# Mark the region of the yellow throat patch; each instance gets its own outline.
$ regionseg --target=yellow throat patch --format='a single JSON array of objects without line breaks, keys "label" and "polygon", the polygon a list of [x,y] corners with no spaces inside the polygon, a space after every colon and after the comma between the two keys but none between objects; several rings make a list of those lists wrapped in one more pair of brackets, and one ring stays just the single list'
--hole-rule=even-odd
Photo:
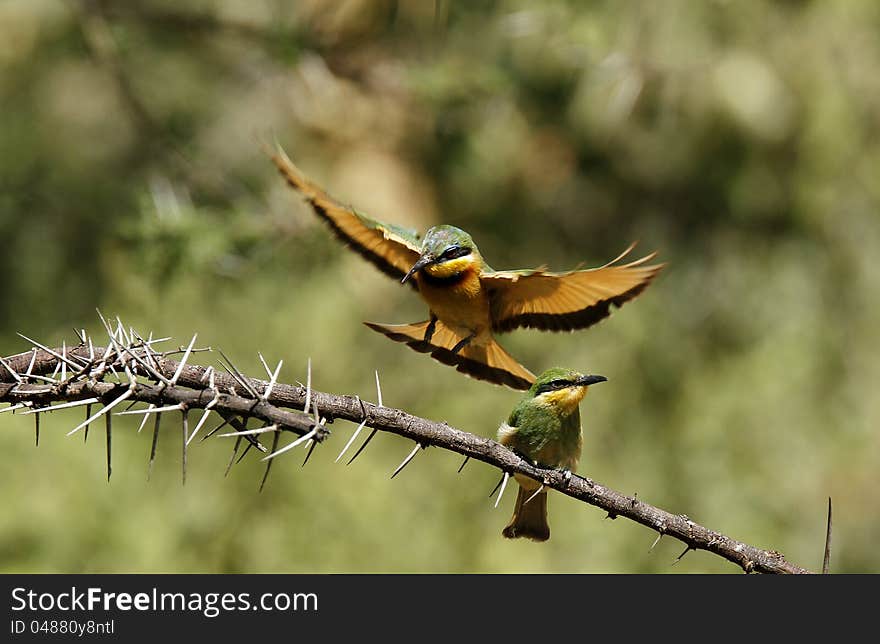
[{"label": "yellow throat patch", "polygon": [[437,264],[430,265],[424,269],[430,276],[438,278],[447,278],[465,271],[475,266],[476,262],[473,254],[453,259]]},{"label": "yellow throat patch", "polygon": [[538,404],[552,407],[564,415],[568,415],[574,412],[587,392],[587,386],[573,386],[558,390],[542,393],[535,397],[535,400]]}]

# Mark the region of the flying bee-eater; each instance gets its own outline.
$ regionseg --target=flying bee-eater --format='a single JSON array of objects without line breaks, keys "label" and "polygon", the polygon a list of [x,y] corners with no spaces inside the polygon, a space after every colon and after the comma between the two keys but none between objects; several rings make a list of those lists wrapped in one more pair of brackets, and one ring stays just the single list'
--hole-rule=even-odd
[{"label": "flying bee-eater", "polygon": [[[573,472],[581,456],[582,438],[579,405],[590,385],[607,380],[604,376],[586,375],[559,367],[546,370],[540,375],[498,430],[498,441],[536,465]],[[526,538],[536,541],[546,541],[551,536],[547,516],[547,492],[541,483],[531,478],[515,474],[519,487],[512,518],[502,532],[505,538]]]},{"label": "flying bee-eater", "polygon": [[665,265],[647,265],[656,252],[622,265],[617,263],[632,250],[634,243],[612,262],[598,268],[560,272],[537,269],[496,271],[486,263],[468,232],[446,224],[430,228],[424,237],[398,226],[373,220],[338,202],[303,175],[282,150],[268,152],[289,185],[302,194],[317,215],[329,225],[336,235],[385,273],[415,287],[429,308],[429,319],[419,323],[390,325],[365,322],[368,327],[471,376],[524,391],[535,381],[535,375],[505,351],[493,336],[522,326],[551,331],[569,331],[589,327],[610,314],[612,304],[617,307],[641,293]]}]

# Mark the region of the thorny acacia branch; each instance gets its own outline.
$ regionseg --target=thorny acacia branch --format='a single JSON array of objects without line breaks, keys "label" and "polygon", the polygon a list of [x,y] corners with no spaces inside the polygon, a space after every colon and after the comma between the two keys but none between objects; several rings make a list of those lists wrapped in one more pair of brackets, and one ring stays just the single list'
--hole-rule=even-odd
[{"label": "thorny acacia branch", "polygon": [[[155,341],[143,341],[133,333],[126,334],[120,322],[115,334],[107,327],[112,341],[106,348],[93,346],[83,333],[79,346],[56,349],[41,347],[0,360],[0,403],[6,402],[32,413],[54,402],[102,404],[105,411],[125,396],[127,401],[150,403],[153,413],[194,408],[213,409],[234,426],[237,439],[230,466],[244,437],[265,452],[255,436],[265,432],[274,432],[273,449],[265,461],[304,442],[309,448],[308,454],[331,433],[324,425],[340,418],[358,424],[358,429],[344,448],[345,452],[365,425],[373,430],[356,454],[355,458],[378,430],[411,439],[417,445],[391,476],[395,475],[428,446],[440,447],[500,469],[507,477],[520,473],[564,494],[605,510],[611,518],[626,517],[659,533],[682,541],[689,550],[706,550],[738,565],[746,572],[802,574],[811,572],[786,560],[782,554],[748,545],[695,523],[685,515],[677,515],[611,489],[591,479],[535,466],[495,441],[383,405],[377,376],[378,405],[356,397],[316,391],[309,386],[276,383],[278,368],[273,375],[266,366],[270,381],[245,377],[230,362],[226,374],[205,366],[187,363],[193,343],[185,350],[160,353],[151,347]],[[295,442],[278,449],[278,437],[283,429],[300,435]],[[252,416],[265,422],[266,427],[246,431],[246,422]],[[184,419],[184,454],[189,440]],[[119,382],[107,382],[114,371]],[[184,353],[180,361],[171,356]],[[58,379],[59,370],[68,377]],[[109,427],[108,423],[108,468],[109,464]]]}]

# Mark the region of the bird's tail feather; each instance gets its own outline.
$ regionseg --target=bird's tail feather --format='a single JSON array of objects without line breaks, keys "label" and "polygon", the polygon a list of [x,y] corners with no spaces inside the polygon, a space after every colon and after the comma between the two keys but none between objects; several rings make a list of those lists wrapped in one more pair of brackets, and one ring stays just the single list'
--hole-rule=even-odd
[{"label": "bird's tail feather", "polygon": [[547,518],[547,490],[542,490],[535,494],[535,490],[528,490],[519,485],[517,497],[512,517],[508,525],[503,529],[502,534],[505,538],[526,538],[536,541],[547,541],[550,536],[550,530]]},{"label": "bird's tail feather", "polygon": [[387,325],[365,322],[368,327],[385,335],[393,340],[405,343],[416,351],[429,354],[438,361],[448,365],[455,366],[458,371],[474,378],[521,390],[527,390],[535,380],[535,376],[511,356],[491,337],[470,341],[468,337],[437,320],[411,324]]}]

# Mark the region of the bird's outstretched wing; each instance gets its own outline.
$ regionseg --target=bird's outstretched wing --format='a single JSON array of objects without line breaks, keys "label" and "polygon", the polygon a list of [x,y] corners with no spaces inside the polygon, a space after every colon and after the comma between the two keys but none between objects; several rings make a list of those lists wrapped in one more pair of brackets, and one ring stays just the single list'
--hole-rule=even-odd
[{"label": "bird's outstretched wing", "polygon": [[288,184],[303,195],[317,215],[325,221],[339,238],[385,273],[397,279],[403,278],[420,256],[420,243],[417,233],[398,226],[379,222],[357,213],[351,208],[341,204],[305,177],[280,148],[268,151],[270,157]]},{"label": "bird's outstretched wing", "polygon": [[499,332],[508,331],[518,327],[528,327],[553,331],[573,330],[588,327],[609,315],[611,304],[617,307],[640,294],[666,264],[644,265],[656,256],[656,252],[626,264],[615,265],[633,249],[634,243],[615,259],[602,267],[568,272],[549,272],[541,270],[499,271],[485,272],[480,279],[489,296],[493,328]]}]

